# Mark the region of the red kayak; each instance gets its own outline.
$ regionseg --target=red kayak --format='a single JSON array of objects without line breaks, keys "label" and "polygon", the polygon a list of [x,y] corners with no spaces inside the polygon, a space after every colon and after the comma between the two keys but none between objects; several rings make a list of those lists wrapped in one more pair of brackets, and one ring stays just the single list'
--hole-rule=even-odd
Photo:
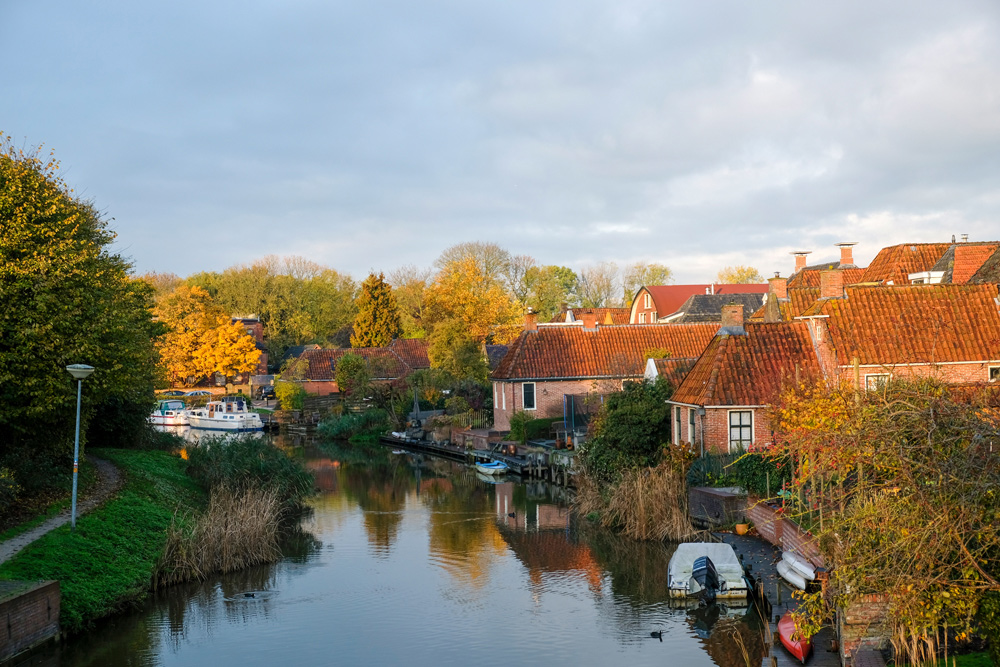
[{"label": "red kayak", "polygon": [[781,618],[777,625],[779,638],[784,647],[804,665],[812,650],[811,638],[801,638],[793,641],[792,637],[795,632],[795,624],[790,612],[786,612]]}]

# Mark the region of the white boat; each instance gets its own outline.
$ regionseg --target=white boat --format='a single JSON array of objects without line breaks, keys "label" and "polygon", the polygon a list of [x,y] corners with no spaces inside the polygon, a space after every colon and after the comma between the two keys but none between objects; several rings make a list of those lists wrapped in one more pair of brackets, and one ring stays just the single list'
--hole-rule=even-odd
[{"label": "white boat", "polygon": [[815,569],[811,563],[799,555],[789,551],[782,552],[782,559],[805,580],[810,581],[815,580],[816,576]]},{"label": "white boat", "polygon": [[670,596],[685,598],[700,591],[692,590],[691,583],[695,561],[701,557],[706,556],[712,561],[720,583],[725,582],[724,590],[716,592],[716,599],[744,599],[749,595],[742,565],[731,545],[723,543],[698,542],[680,544],[669,561],[668,568],[668,584]]},{"label": "white boat", "polygon": [[189,420],[186,413],[186,407],[184,401],[175,399],[168,400],[159,400],[156,407],[152,412],[148,419],[149,423],[161,426],[184,426],[189,425]]},{"label": "white boat", "polygon": [[782,560],[777,563],[777,572],[787,583],[801,590],[805,590],[807,584],[805,578],[785,560]]},{"label": "white boat", "polygon": [[263,429],[263,423],[257,413],[249,411],[246,401],[238,399],[230,401],[210,401],[203,407],[188,410],[187,415],[191,426],[198,429],[232,431],[259,431]]},{"label": "white boat", "polygon": [[494,461],[489,463],[483,463],[477,462],[475,465],[478,472],[489,475],[498,475],[507,472],[508,468],[507,464],[500,461]]}]

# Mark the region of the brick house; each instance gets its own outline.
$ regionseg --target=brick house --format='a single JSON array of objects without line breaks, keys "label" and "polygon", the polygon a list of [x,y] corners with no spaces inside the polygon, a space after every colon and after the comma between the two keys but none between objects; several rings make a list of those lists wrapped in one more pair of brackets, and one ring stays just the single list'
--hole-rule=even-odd
[{"label": "brick house", "polygon": [[689,324],[648,327],[629,325],[598,325],[595,314],[584,314],[580,323],[538,325],[536,315],[528,313],[524,332],[510,345],[507,353],[492,374],[495,430],[510,430],[510,416],[520,410],[528,411],[538,418],[563,416],[566,395],[618,392],[625,380],[642,380],[648,354],[652,351],[665,351],[670,360],[694,362],[717,331],[718,326],[711,324]]},{"label": "brick house", "polygon": [[628,322],[632,324],[652,324],[664,322],[668,317],[677,313],[690,297],[697,295],[765,294],[768,288],[766,284],[691,284],[687,285],[643,286],[638,290],[632,302]]},{"label": "brick house", "polygon": [[336,363],[343,355],[354,354],[366,359],[375,382],[389,382],[407,377],[412,371],[430,368],[426,341],[422,339],[395,339],[389,346],[362,348],[304,349],[298,358],[308,364],[303,372],[304,378],[301,382],[307,394],[326,395],[340,392],[336,380]]},{"label": "brick house", "polygon": [[757,442],[771,442],[771,431],[766,409],[782,387],[789,383],[811,382],[821,376],[821,370],[810,338],[809,327],[805,322],[744,323],[742,304],[724,307],[722,327],[686,376],[668,403],[672,406],[673,443],[690,442],[703,452],[720,453],[744,449]]},{"label": "brick house", "polygon": [[[771,438],[765,412],[784,382],[824,379],[832,383],[848,383],[860,389],[874,389],[893,378],[933,377],[954,384],[1000,382],[1000,309],[997,285],[915,285],[911,286],[843,285],[844,270],[822,271],[819,298],[793,319],[748,323],[739,334],[740,312],[729,312],[721,330],[685,378],[671,400],[676,422],[674,440],[698,443],[708,451],[726,451]],[[771,286],[780,295],[780,280]]]},{"label": "brick house", "polygon": [[266,375],[268,372],[268,353],[264,342],[263,325],[256,316],[251,315],[247,317],[232,317],[231,321],[235,323],[239,323],[254,340],[257,348],[261,352],[257,368],[249,374],[254,375]]}]

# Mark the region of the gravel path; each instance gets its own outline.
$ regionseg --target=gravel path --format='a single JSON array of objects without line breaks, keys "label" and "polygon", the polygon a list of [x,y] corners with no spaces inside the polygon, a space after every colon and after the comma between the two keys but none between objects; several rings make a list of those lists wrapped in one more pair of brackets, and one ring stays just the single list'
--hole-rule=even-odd
[{"label": "gravel path", "polygon": [[[77,517],[83,515],[103,502],[122,485],[121,471],[108,461],[89,456],[85,457],[97,468],[98,480],[96,487],[84,498],[78,498],[77,509]],[[30,530],[8,540],[0,542],[0,564],[10,559],[26,546],[51,531],[70,522],[71,508],[66,508],[62,512]]]}]

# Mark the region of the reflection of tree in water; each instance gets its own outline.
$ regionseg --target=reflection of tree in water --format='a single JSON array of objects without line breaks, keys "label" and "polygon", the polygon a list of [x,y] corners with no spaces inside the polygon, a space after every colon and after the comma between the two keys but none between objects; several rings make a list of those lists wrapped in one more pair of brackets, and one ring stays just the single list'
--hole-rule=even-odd
[{"label": "reflection of tree in water", "polygon": [[452,576],[477,588],[482,588],[487,580],[486,574],[492,562],[506,552],[506,546],[496,527],[493,512],[493,488],[481,484],[470,470],[466,470],[447,479],[439,478],[423,479],[421,485],[420,499],[431,511],[429,519],[429,532],[430,548],[436,559]]},{"label": "reflection of tree in water", "polygon": [[578,536],[588,544],[597,563],[610,574],[612,593],[633,605],[642,606],[663,602],[669,599],[669,584],[667,568],[670,559],[676,549],[676,544],[656,541],[639,541],[626,538],[582,521]]},{"label": "reflection of tree in water", "polygon": [[346,492],[357,501],[360,508],[364,511],[363,521],[369,541],[374,553],[379,556],[388,556],[397,536],[402,519],[408,493],[414,486],[413,476],[410,468],[395,461],[389,461],[375,465],[351,464],[342,467],[342,479]]},{"label": "reflection of tree in water", "polygon": [[755,665],[760,664],[765,656],[764,643],[764,624],[760,614],[754,604],[747,607],[743,615],[736,616],[721,614],[716,620],[715,615],[719,609],[724,609],[723,605],[714,605],[715,610],[703,606],[688,613],[687,621],[714,662],[721,667],[743,667],[748,664]]}]

